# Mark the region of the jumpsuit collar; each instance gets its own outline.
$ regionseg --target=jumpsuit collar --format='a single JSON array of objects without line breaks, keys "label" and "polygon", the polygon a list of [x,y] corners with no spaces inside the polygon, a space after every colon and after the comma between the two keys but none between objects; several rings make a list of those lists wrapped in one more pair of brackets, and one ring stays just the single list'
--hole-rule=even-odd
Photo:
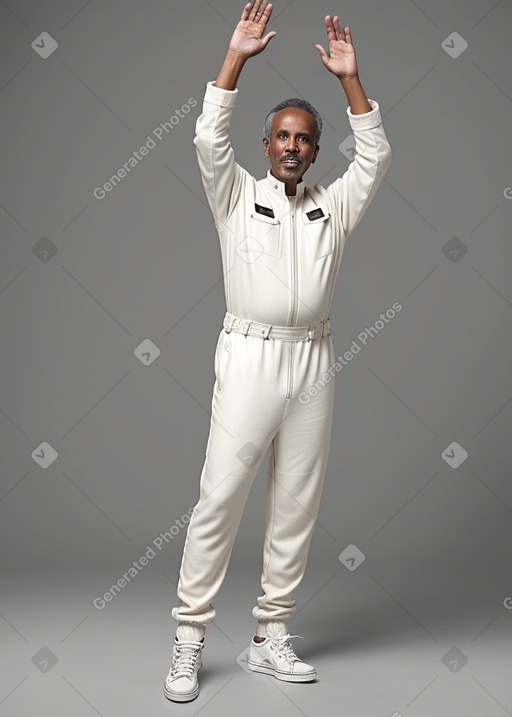
[{"label": "jumpsuit collar", "polygon": [[[290,196],[286,194],[286,183],[280,180],[273,175],[269,167],[265,179],[263,180],[268,187],[274,192],[286,198]],[[298,182],[296,190],[296,195],[290,195],[291,196],[298,196],[302,193],[306,194],[306,187],[304,183],[303,178],[301,178],[300,182]]]}]

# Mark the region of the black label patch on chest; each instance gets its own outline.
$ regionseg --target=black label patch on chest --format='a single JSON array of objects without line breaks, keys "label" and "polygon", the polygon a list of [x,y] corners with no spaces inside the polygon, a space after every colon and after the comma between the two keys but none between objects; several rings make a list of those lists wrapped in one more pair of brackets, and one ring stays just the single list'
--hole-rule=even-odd
[{"label": "black label patch on chest", "polygon": [[274,218],[274,212],[272,208],[262,206],[255,202],[255,211],[258,213]]},{"label": "black label patch on chest", "polygon": [[312,221],[320,218],[324,216],[325,216],[323,210],[319,207],[307,212],[306,213],[308,219]]}]

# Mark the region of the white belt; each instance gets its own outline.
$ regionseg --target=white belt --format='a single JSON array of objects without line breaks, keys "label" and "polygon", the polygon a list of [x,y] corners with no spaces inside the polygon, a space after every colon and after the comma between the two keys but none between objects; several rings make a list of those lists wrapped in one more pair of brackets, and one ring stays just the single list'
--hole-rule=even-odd
[{"label": "white belt", "polygon": [[330,318],[325,319],[312,326],[298,327],[278,326],[240,318],[227,311],[223,321],[223,326],[227,334],[232,331],[246,335],[255,336],[266,339],[272,338],[287,341],[304,341],[319,338],[330,335]]}]

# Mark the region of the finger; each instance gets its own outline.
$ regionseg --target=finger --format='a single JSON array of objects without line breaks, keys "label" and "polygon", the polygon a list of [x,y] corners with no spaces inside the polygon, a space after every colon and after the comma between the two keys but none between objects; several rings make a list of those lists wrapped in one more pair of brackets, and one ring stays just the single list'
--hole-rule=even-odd
[{"label": "finger", "polygon": [[255,0],[253,8],[253,11],[251,11],[250,19],[257,21],[258,19],[258,15],[260,14],[261,10],[261,6],[265,4],[266,0]]},{"label": "finger", "polygon": [[345,28],[345,41],[350,44],[353,45],[352,37],[351,34],[350,29],[347,25]]},{"label": "finger", "polygon": [[256,2],[251,2],[250,5],[251,5],[247,19],[249,20],[253,20],[255,15],[255,9],[258,4],[259,4],[259,0],[256,0]]},{"label": "finger", "polygon": [[329,60],[329,57],[325,50],[321,45],[315,43],[315,47],[319,52],[324,63],[325,64],[327,64]]},{"label": "finger", "polygon": [[337,39],[344,39],[344,33],[343,29],[340,24],[338,16],[334,16],[333,20],[333,24],[337,37]]},{"label": "finger", "polygon": [[325,18],[325,21],[326,29],[329,41],[335,40],[336,39],[336,35],[335,31],[331,17],[328,14]]},{"label": "finger", "polygon": [[252,2],[248,2],[244,7],[243,12],[242,10],[241,20],[245,21],[249,18],[249,14],[252,6]]},{"label": "finger", "polygon": [[266,46],[272,37],[273,37],[278,33],[275,31],[271,31],[260,40],[265,48]]},{"label": "finger", "polygon": [[260,16],[260,21],[262,21],[264,25],[268,22],[272,13],[273,7],[272,3],[268,3],[265,9],[261,17]]}]

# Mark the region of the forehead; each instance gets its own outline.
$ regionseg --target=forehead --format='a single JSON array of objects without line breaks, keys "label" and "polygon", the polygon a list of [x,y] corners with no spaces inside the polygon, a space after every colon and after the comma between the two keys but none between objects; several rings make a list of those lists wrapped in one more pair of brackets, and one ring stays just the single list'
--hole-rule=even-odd
[{"label": "forehead", "polygon": [[316,131],[316,120],[308,111],[297,107],[286,107],[275,113],[272,119],[272,131],[276,131],[280,129],[297,132],[304,131],[314,134]]}]

